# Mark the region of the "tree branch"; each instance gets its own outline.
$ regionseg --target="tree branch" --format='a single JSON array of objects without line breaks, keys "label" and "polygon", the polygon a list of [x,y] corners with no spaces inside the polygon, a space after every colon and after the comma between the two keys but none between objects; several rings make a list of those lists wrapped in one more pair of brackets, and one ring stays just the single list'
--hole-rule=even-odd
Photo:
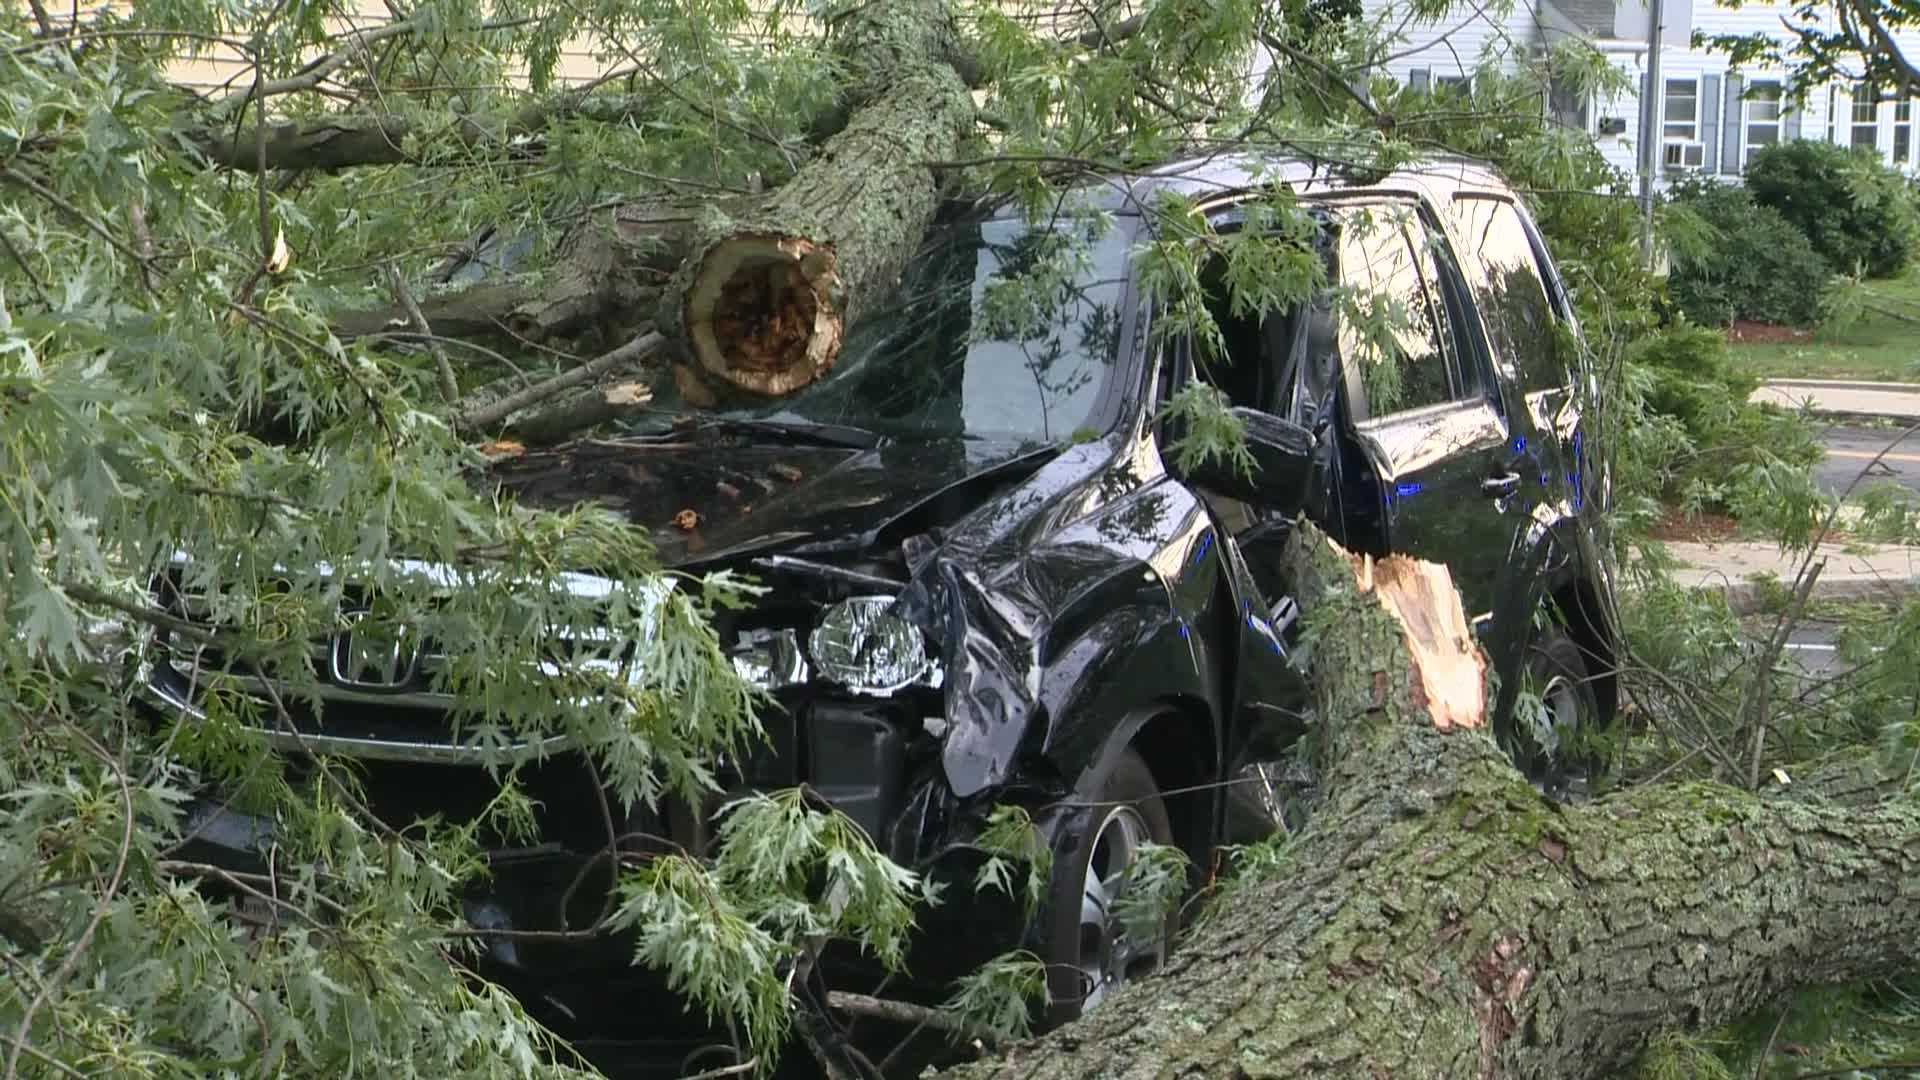
[{"label": "tree branch", "polygon": [[928,1027],[973,1039],[991,1045],[999,1041],[999,1036],[991,1030],[974,1026],[949,1013],[917,1004],[841,991],[828,991],[825,998],[829,1006],[842,1012],[910,1025]]},{"label": "tree branch", "polygon": [[390,264],[387,269],[390,284],[396,301],[406,313],[416,333],[421,336],[434,362],[443,395],[449,405],[457,405],[460,395],[457,378],[446,353],[405,283],[404,276],[396,265]]},{"label": "tree branch", "polygon": [[625,367],[647,362],[664,348],[665,338],[657,332],[649,331],[622,346],[561,374],[493,401],[473,404],[455,414],[454,425],[458,430],[473,431],[493,427],[516,411],[545,400],[563,391],[583,385]]},{"label": "tree branch", "polygon": [[[420,163],[428,146],[443,145],[448,149],[471,152],[508,153],[515,138],[534,136],[564,119],[581,118],[607,123],[619,123],[645,115],[657,98],[646,95],[591,95],[584,92],[573,92],[527,104],[510,114],[496,117],[463,116],[434,130],[425,131],[407,117],[381,113],[332,116],[317,120],[285,121],[269,124],[265,140],[266,168],[274,170],[332,170],[352,167]],[[255,170],[254,129],[216,125],[189,130],[183,138],[195,151],[214,166],[247,171]]]}]

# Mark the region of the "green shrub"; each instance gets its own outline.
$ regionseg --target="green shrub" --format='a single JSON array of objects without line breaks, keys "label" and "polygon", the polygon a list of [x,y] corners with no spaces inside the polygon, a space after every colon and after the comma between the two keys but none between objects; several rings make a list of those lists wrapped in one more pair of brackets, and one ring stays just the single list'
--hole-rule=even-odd
[{"label": "green shrub", "polygon": [[1802,542],[1812,526],[1820,498],[1807,469],[1822,453],[1806,418],[1778,408],[1747,403],[1757,381],[1731,365],[1726,341],[1719,332],[1682,321],[1640,338],[1629,347],[1611,392],[1616,417],[1614,471],[1623,523],[1630,531],[1650,527],[1668,504],[1690,511],[1709,509],[1728,512],[1790,545]]},{"label": "green shrub", "polygon": [[1800,229],[1835,272],[1880,277],[1895,276],[1910,263],[1920,238],[1920,214],[1906,179],[1871,155],[1810,139],[1773,145],[1755,154],[1747,165],[1746,184],[1758,204],[1772,208]]},{"label": "green shrub", "polygon": [[1695,323],[1722,326],[1736,319],[1799,327],[1813,326],[1820,321],[1822,284],[1831,276],[1829,266],[1814,249],[1805,235],[1778,211],[1756,203],[1752,194],[1740,187],[1705,180],[1680,184],[1672,198],[1687,226],[1688,244],[1676,244],[1668,286],[1670,299]]},{"label": "green shrub", "polygon": [[1645,394],[1647,405],[1656,412],[1677,418],[1697,437],[1747,400],[1759,380],[1733,366],[1723,334],[1710,328],[1682,323],[1641,339],[1630,352],[1629,360],[1649,369],[1650,384]]}]

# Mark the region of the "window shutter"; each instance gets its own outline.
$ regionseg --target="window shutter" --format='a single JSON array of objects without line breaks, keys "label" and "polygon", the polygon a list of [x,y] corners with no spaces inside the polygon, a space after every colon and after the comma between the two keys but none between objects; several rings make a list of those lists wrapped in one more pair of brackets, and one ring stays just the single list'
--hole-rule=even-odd
[{"label": "window shutter", "polygon": [[1429,90],[1430,84],[1430,68],[1416,68],[1411,71],[1408,84],[1411,89],[1417,92],[1425,92]]},{"label": "window shutter", "polygon": [[1700,100],[1701,140],[1703,144],[1703,172],[1714,173],[1720,171],[1719,162],[1722,80],[1719,75],[1705,74],[1702,78]]},{"label": "window shutter", "polygon": [[1741,97],[1743,90],[1743,78],[1737,75],[1730,74],[1726,77],[1723,99],[1722,123],[1721,172],[1736,174],[1740,172],[1740,152],[1743,143]]},{"label": "window shutter", "polygon": [[1780,142],[1789,142],[1801,138],[1804,107],[1792,104],[1788,100],[1789,87],[1783,84],[1782,89],[1780,127]]}]

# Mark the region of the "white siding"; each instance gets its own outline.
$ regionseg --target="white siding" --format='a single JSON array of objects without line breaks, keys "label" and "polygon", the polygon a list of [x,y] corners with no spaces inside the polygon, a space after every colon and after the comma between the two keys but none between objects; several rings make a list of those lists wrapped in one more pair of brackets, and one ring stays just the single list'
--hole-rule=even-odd
[{"label": "white siding", "polygon": [[[1427,86],[1444,78],[1468,74],[1488,59],[1510,70],[1516,58],[1558,37],[1564,22],[1546,0],[1516,0],[1510,9],[1457,1],[1445,19],[1437,22],[1410,20],[1406,0],[1364,0],[1365,16],[1390,37],[1378,70],[1407,85]],[[1698,105],[1692,116],[1704,174],[1736,181],[1750,155],[1754,135],[1766,132],[1768,124],[1744,90],[1757,84],[1778,83],[1791,95],[1793,89],[1784,70],[1759,67],[1730,72],[1726,56],[1693,48],[1687,35],[1679,34],[1663,42],[1655,138],[1665,144],[1665,84],[1674,79],[1692,83]],[[1590,128],[1602,153],[1614,166],[1631,173],[1639,170],[1640,98],[1647,64],[1645,42],[1599,38],[1590,40],[1626,77],[1631,89],[1616,98],[1592,103]],[[1834,96],[1828,87],[1813,87],[1801,108],[1787,100],[1777,123],[1777,138],[1833,139],[1844,146],[1854,143],[1850,83],[1840,83]],[[1920,176],[1920,99],[1908,105],[1880,101],[1859,127],[1860,142],[1870,141],[1883,161]],[[1793,17],[1792,3],[1760,0],[1733,9],[1694,0],[1691,28],[1707,36],[1761,34],[1783,37],[1782,19]],[[1895,35],[1909,57],[1920,59],[1920,29]],[[1614,135],[1603,132],[1615,124],[1624,128]]]},{"label": "white siding", "polygon": [[1465,77],[1487,62],[1505,70],[1513,70],[1517,58],[1539,47],[1543,41],[1542,24],[1547,17],[1537,0],[1512,0],[1510,7],[1497,2],[1481,4],[1458,0],[1449,9],[1448,17],[1439,22],[1411,19],[1408,5],[1401,0],[1363,0],[1364,17],[1382,32],[1385,54],[1380,69],[1402,83]]}]

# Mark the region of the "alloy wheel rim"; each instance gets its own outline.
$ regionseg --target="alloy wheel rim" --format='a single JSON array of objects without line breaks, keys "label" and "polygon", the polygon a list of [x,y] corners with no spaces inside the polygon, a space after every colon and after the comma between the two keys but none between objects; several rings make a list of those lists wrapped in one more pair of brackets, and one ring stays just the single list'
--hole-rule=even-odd
[{"label": "alloy wheel rim", "polygon": [[1534,768],[1529,770],[1536,782],[1552,792],[1572,793],[1584,790],[1587,778],[1578,758],[1578,745],[1582,720],[1579,690],[1573,679],[1563,674],[1555,674],[1548,679],[1540,692],[1541,708],[1529,718],[1528,740],[1532,742]]},{"label": "alloy wheel rim", "polygon": [[1081,1010],[1091,1010],[1127,981],[1149,974],[1165,959],[1166,937],[1163,922],[1158,933],[1149,940],[1137,940],[1119,916],[1118,903],[1142,846],[1153,839],[1143,816],[1130,805],[1112,807],[1100,821],[1082,882],[1079,933],[1079,970],[1083,994]]}]

